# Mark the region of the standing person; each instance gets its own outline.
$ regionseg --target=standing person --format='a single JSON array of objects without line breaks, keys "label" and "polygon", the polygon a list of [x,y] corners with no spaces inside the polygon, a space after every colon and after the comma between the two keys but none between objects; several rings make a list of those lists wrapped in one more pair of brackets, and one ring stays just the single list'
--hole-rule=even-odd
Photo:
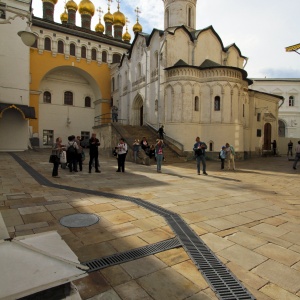
[{"label": "standing person", "polygon": [[135,139],[134,143],[133,144],[133,150],[135,164],[137,161],[137,159],[140,148],[140,144],[139,139]]},{"label": "standing person", "polygon": [[235,170],[235,159],[234,161],[235,152],[234,147],[228,143],[226,143],[226,157],[227,165],[227,169],[230,170],[230,166],[232,162],[232,164],[233,170]]},{"label": "standing person", "polygon": [[76,136],[78,137],[75,139],[75,143],[76,142],[78,146],[77,157],[77,162],[79,167],[79,171],[82,171],[82,155],[83,149],[81,145],[82,138],[80,136]]},{"label": "standing person", "polygon": [[287,155],[288,157],[290,153],[292,157],[293,155],[293,143],[290,139],[290,142],[288,144],[288,150]]},{"label": "standing person", "polygon": [[293,169],[297,170],[296,169],[297,164],[300,159],[300,140],[299,140],[297,145],[295,149],[296,153],[295,160],[293,165]]},{"label": "standing person", "polygon": [[273,154],[275,157],[277,148],[277,144],[276,140],[273,140],[272,144],[271,142],[273,150]]},{"label": "standing person", "polygon": [[219,156],[221,160],[221,168],[223,171],[224,167],[224,163],[226,158],[226,147],[224,146],[222,146],[222,148],[219,154]]},{"label": "standing person", "polygon": [[60,154],[63,150],[64,149],[61,143],[62,143],[62,140],[59,136],[56,140],[56,142],[53,146],[52,151],[52,155],[56,155],[57,156],[57,160],[53,162],[53,164],[52,177],[57,178],[61,178],[58,176],[59,160]]},{"label": "standing person", "polygon": [[128,148],[126,143],[125,142],[123,138],[121,138],[117,147],[116,147],[118,151],[118,168],[116,172],[125,172],[125,161]]},{"label": "standing person", "polygon": [[98,140],[96,137],[96,133],[92,133],[92,137],[89,140],[89,153],[90,157],[89,164],[89,173],[91,173],[93,160],[94,160],[95,166],[95,172],[97,173],[101,173],[99,169],[98,150],[98,146],[100,146],[99,138]]},{"label": "standing person", "polygon": [[147,137],[143,137],[142,141],[140,142],[141,148],[145,151],[146,155],[150,155],[149,154],[150,147],[146,138]]},{"label": "standing person", "polygon": [[113,106],[112,107],[112,121],[115,122],[115,121],[118,122],[118,109],[115,105]]},{"label": "standing person", "polygon": [[204,175],[208,175],[206,172],[206,167],[205,150],[207,149],[207,145],[203,142],[200,141],[200,137],[196,137],[196,142],[194,145],[193,150],[195,154],[196,158],[197,170],[197,174],[200,175],[200,162],[202,162],[203,172]]},{"label": "standing person", "polygon": [[163,140],[164,138],[164,134],[165,134],[164,130],[164,126],[162,125],[158,130],[159,135],[159,139]]},{"label": "standing person", "polygon": [[69,164],[69,168],[70,172],[75,171],[73,172],[78,172],[77,167],[77,155],[79,148],[75,140],[75,136],[73,135],[68,137],[68,142],[66,146],[67,156],[67,157]]},{"label": "standing person", "polygon": [[157,165],[157,172],[160,173],[161,173],[161,169],[163,158],[163,149],[165,146],[163,140],[158,140],[155,146],[155,154]]}]

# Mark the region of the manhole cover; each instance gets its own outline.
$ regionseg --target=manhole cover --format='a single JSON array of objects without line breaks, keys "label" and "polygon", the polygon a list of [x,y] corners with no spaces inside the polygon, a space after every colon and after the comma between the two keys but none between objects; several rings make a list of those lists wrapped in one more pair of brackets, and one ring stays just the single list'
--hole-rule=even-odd
[{"label": "manhole cover", "polygon": [[83,227],[87,227],[97,223],[99,221],[99,217],[98,216],[94,214],[85,213],[77,213],[79,214],[74,214],[66,216],[60,219],[61,226],[62,225],[66,227],[72,227],[70,228],[76,227],[74,228]]}]

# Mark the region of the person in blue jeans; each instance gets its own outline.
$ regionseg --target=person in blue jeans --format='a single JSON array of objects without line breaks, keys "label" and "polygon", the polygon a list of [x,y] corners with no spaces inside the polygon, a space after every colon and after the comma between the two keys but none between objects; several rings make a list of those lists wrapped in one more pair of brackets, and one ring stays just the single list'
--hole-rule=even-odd
[{"label": "person in blue jeans", "polygon": [[165,146],[163,140],[158,139],[156,144],[155,147],[155,154],[157,165],[157,172],[160,173],[161,173],[161,168],[164,155],[163,153],[163,149]]},{"label": "person in blue jeans", "polygon": [[197,174],[200,175],[200,162],[202,162],[203,173],[204,175],[208,175],[206,171],[206,167],[205,150],[207,149],[207,145],[203,142],[200,141],[200,137],[196,137],[196,142],[194,145],[193,150],[195,154],[197,167]]},{"label": "person in blue jeans", "polygon": [[224,163],[226,158],[226,147],[224,146],[222,146],[222,148],[219,154],[219,156],[221,160],[221,168],[223,171],[224,167]]}]

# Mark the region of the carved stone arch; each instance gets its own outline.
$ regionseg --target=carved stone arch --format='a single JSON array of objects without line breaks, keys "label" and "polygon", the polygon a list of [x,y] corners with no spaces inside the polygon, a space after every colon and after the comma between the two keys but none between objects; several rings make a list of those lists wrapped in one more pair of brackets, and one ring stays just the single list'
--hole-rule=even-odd
[{"label": "carved stone arch", "polygon": [[212,89],[217,86],[219,86],[221,89],[221,94],[223,95],[224,94],[224,90],[223,85],[218,82],[216,83],[211,86],[212,88]]},{"label": "carved stone arch", "polygon": [[138,125],[142,126],[144,122],[143,121],[143,106],[144,100],[141,94],[139,93],[137,93],[132,103],[132,110],[131,125]]},{"label": "carved stone arch", "polygon": [[181,82],[177,81],[174,85],[175,88],[178,84],[181,88],[181,93],[183,94],[185,90],[184,87],[184,86]]}]

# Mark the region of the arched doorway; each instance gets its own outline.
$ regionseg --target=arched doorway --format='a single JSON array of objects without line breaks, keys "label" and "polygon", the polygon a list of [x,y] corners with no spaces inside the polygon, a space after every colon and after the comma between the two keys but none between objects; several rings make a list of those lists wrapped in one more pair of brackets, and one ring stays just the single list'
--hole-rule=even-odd
[{"label": "arched doorway", "polygon": [[142,95],[137,95],[133,102],[132,109],[132,120],[131,120],[132,125],[138,125],[142,126],[143,124],[143,100],[141,96]]},{"label": "arched doorway", "polygon": [[270,123],[266,123],[264,126],[264,145],[263,150],[271,150],[271,130],[272,128]]}]

